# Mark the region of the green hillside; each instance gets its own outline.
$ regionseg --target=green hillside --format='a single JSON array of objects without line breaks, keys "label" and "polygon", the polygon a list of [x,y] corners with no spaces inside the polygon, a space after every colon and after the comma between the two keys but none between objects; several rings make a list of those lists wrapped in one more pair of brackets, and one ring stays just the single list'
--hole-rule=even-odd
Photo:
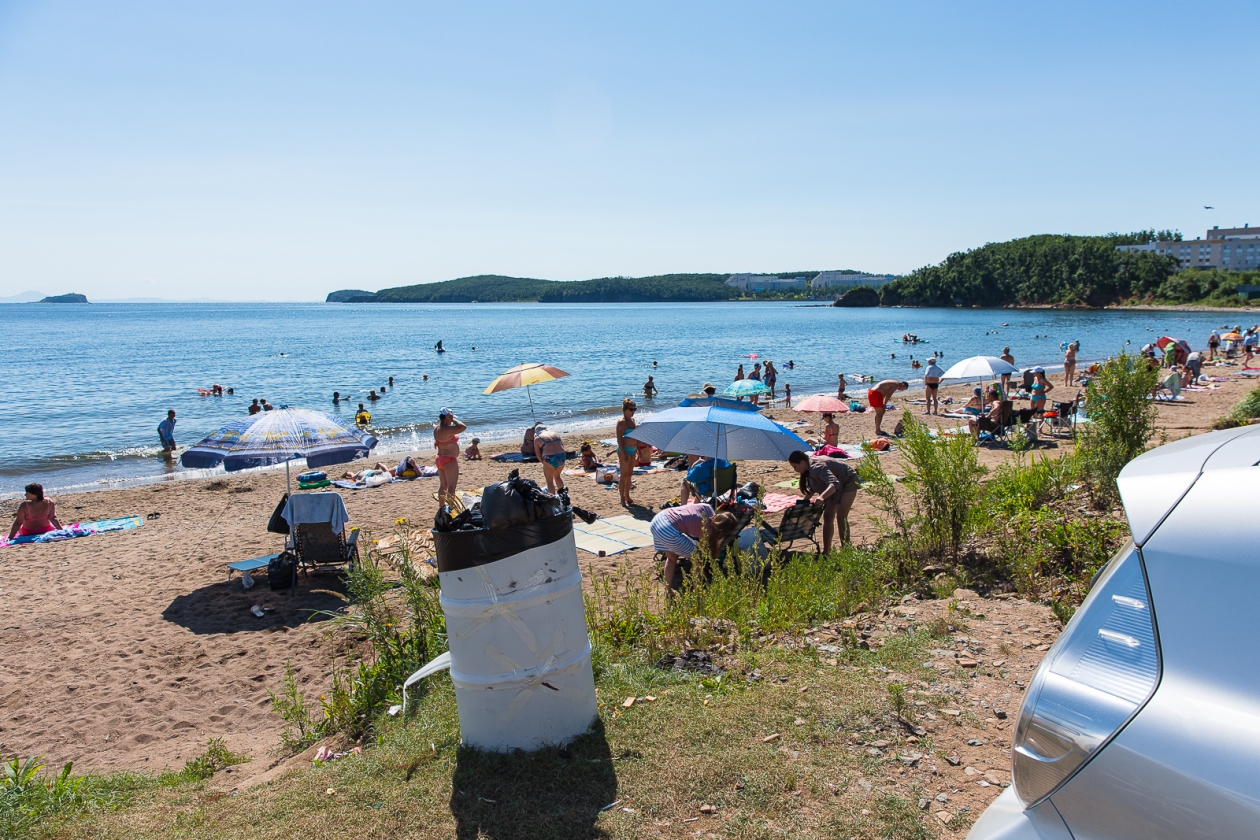
[{"label": "green hillside", "polygon": [[375,302],[510,302],[533,301],[549,303],[597,302],[706,301],[725,300],[738,297],[739,291],[725,285],[726,274],[675,274],[635,278],[618,277],[576,281],[554,281],[493,275],[483,275],[381,290],[375,296]]},{"label": "green hillside", "polygon": [[1036,235],[953,254],[938,265],[921,268],[884,286],[881,292],[882,305],[963,306],[1064,305],[1100,306],[1127,301],[1156,299],[1175,273],[1176,261],[1150,252],[1116,251],[1116,245],[1141,244],[1156,238],[1181,238],[1167,231],[1149,231],[1127,234],[1111,234],[1103,236]]}]

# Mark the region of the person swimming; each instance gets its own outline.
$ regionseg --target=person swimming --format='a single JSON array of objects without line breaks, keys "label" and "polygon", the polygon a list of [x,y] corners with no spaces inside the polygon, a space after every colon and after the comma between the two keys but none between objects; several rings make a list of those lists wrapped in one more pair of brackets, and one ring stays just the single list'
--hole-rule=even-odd
[{"label": "person swimming", "polygon": [[434,348],[436,352],[441,353],[446,352],[443,346],[442,340],[439,340],[436,344]]}]

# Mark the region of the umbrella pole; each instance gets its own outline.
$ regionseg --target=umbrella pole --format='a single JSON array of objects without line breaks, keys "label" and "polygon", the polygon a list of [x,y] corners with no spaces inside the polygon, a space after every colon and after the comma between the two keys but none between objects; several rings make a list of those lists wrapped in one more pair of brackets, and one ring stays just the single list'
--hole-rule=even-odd
[{"label": "umbrella pole", "polygon": [[532,402],[532,395],[530,391],[530,386],[526,386],[527,398],[528,396],[531,412],[531,416],[533,419],[536,426],[537,423],[536,416]]},{"label": "umbrella pole", "polygon": [[290,473],[290,460],[286,459],[285,463],[286,469],[286,483],[287,493],[292,496]]}]

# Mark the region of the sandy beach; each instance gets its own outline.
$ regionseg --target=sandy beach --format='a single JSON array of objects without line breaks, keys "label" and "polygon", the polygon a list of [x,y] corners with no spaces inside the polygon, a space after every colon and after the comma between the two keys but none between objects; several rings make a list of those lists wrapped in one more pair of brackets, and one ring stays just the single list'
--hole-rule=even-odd
[{"label": "sandy beach", "polygon": [[[334,573],[300,579],[296,597],[268,589],[265,577],[246,592],[238,576],[227,584],[227,562],[280,551],[283,537],[265,532],[266,522],[285,489],[283,469],[202,480],[175,481],[55,497],[63,523],[132,515],[149,517],[139,529],[49,544],[0,549],[0,748],[5,754],[44,755],[51,766],[73,760],[78,771],[156,770],[178,766],[203,751],[208,738],[221,737],[230,749],[251,754],[263,766],[274,761],[282,721],[271,711],[266,690],[278,690],[288,662],[313,697],[326,687],[339,651],[325,619],[347,604],[344,586]],[[436,478],[342,493],[353,524],[362,528],[364,543],[390,534],[401,516],[419,524],[431,522],[436,510]],[[1253,385],[1232,376],[1219,389],[1186,394],[1186,401],[1160,404],[1160,424],[1170,440],[1206,430]],[[682,473],[666,472],[635,478],[636,516],[647,518],[678,492]],[[615,489],[605,489],[586,477],[567,477],[574,503],[606,517],[623,513]],[[638,570],[652,565],[651,548],[603,558],[579,551],[581,563],[595,575],[608,574],[623,562]],[[461,463],[461,487],[472,489],[503,479],[515,465],[488,461]],[[786,463],[743,462],[739,479],[770,485],[795,477]],[[873,424],[870,413],[838,416],[841,444],[870,438]],[[856,542],[874,539],[869,504],[860,493],[851,518]],[[889,431],[904,411],[923,412],[902,394],[884,424]],[[566,438],[567,448],[612,435],[611,428]],[[775,408],[769,415],[784,423],[818,417]],[[1010,455],[1006,450],[981,448],[981,462],[991,466]],[[539,464],[523,464],[522,474],[543,482]],[[899,455],[884,455],[889,472],[899,473]],[[603,461],[616,462],[611,447],[595,446]],[[962,398],[969,386],[944,388],[942,394]],[[17,501],[7,501],[0,509],[10,523]],[[484,449],[486,455],[518,448],[506,444]],[[1225,375],[1236,368],[1204,368],[1207,374]],[[255,604],[268,610],[262,619],[250,614]],[[416,452],[424,463],[432,463],[432,452]],[[852,386],[849,395],[865,395],[865,386]],[[1051,398],[1065,396],[1060,385]]]}]

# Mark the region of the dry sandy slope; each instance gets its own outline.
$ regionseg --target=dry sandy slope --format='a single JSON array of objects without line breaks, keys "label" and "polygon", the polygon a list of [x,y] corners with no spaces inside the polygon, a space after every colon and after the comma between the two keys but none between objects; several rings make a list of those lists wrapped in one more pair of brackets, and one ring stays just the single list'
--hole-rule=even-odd
[{"label": "dry sandy slope", "polygon": [[[57,500],[63,521],[85,521],[131,514],[161,514],[139,529],[61,543],[0,549],[0,748],[6,754],[45,755],[51,764],[72,760],[82,770],[161,769],[200,754],[209,737],[222,737],[229,747],[266,760],[277,744],[282,722],[270,711],[266,690],[278,688],[287,661],[315,695],[326,687],[335,655],[317,611],[344,606],[344,589],[332,575],[301,581],[297,598],[267,590],[265,582],[245,593],[238,580],[227,586],[225,562],[279,551],[281,537],[265,533],[265,523],[284,489],[284,474],[275,472],[208,481],[173,481],[121,490],[60,496]],[[436,480],[423,480],[344,494],[353,523],[378,536],[388,533],[398,517],[432,521]],[[1187,403],[1161,407],[1161,417],[1172,438],[1205,428],[1250,386],[1234,381],[1218,392],[1193,394]],[[621,514],[615,490],[604,490],[585,477],[570,479],[574,502],[604,515]],[[669,473],[638,478],[635,499],[654,508],[677,493],[680,475]],[[582,563],[601,575],[625,562],[638,569],[650,568],[652,551],[645,549],[605,559],[582,553]],[[488,461],[464,466],[463,487],[477,487],[503,478],[510,467]],[[771,483],[793,477],[785,463],[741,464],[741,479]],[[870,415],[840,417],[842,442],[869,436]],[[860,496],[852,520],[858,542],[873,537],[869,506]],[[253,618],[248,609],[256,603],[275,608],[262,619]],[[1006,454],[983,448],[982,461],[992,464]],[[524,465],[523,474],[542,480],[538,465]],[[890,454],[886,468],[898,473],[898,456]],[[1043,622],[1040,609],[1023,623]]]}]

